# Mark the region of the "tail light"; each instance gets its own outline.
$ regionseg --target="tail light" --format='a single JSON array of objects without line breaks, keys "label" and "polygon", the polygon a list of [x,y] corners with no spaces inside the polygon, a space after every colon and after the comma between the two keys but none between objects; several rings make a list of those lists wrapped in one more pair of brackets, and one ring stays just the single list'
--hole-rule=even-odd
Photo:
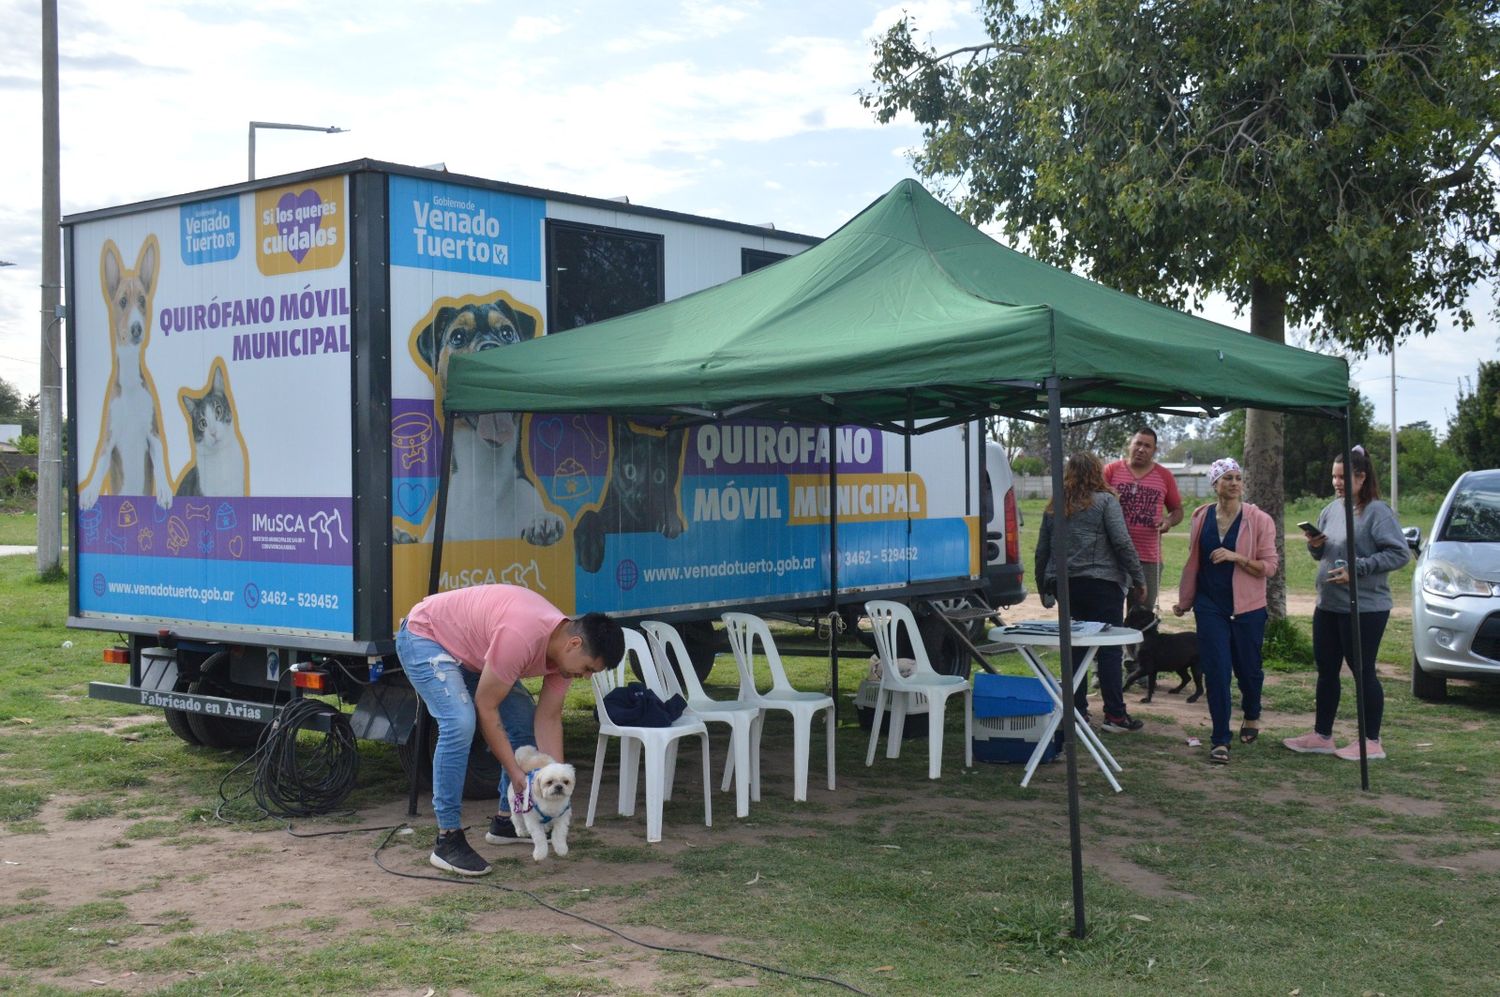
[{"label": "tail light", "polygon": [[102,653],[103,662],[109,664],[129,664],[130,660],[129,652],[127,648],[117,646],[104,649]]},{"label": "tail light", "polygon": [[1004,500],[1005,546],[1006,562],[1011,564],[1020,563],[1019,517],[1014,488],[1006,490]]},{"label": "tail light", "polygon": [[323,692],[327,690],[329,674],[321,669],[313,669],[301,670],[294,667],[292,677],[294,686],[313,692]]}]

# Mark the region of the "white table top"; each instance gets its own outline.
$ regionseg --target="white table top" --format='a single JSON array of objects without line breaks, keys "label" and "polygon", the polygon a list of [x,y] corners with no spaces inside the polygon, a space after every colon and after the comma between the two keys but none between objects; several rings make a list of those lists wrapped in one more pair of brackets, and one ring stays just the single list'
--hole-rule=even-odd
[{"label": "white table top", "polygon": [[[1072,633],[1071,647],[1108,646],[1132,644],[1142,641],[1142,632],[1132,629],[1112,626],[1092,634]],[[1053,634],[1029,632],[1008,632],[1002,627],[993,627],[988,632],[989,640],[994,643],[1059,648],[1061,641],[1061,634]]]}]

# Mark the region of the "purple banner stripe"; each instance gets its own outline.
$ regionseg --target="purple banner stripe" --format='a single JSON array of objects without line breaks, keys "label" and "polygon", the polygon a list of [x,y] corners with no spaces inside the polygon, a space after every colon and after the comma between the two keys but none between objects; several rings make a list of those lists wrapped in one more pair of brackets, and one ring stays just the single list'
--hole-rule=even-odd
[{"label": "purple banner stripe", "polygon": [[351,565],[352,561],[352,500],[348,498],[259,497],[241,498],[176,497],[168,509],[161,508],[151,496],[102,496],[92,509],[75,511],[80,552],[98,554],[297,564]]}]

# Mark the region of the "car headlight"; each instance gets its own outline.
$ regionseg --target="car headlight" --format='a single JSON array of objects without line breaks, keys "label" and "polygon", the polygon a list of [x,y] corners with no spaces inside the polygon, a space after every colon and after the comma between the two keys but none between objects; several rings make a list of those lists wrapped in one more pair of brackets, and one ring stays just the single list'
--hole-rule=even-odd
[{"label": "car headlight", "polygon": [[1447,562],[1434,560],[1426,566],[1422,579],[1422,587],[1424,591],[1434,595],[1450,598],[1461,596],[1480,596],[1487,597],[1494,594],[1494,587],[1491,582],[1479,579],[1455,565]]}]

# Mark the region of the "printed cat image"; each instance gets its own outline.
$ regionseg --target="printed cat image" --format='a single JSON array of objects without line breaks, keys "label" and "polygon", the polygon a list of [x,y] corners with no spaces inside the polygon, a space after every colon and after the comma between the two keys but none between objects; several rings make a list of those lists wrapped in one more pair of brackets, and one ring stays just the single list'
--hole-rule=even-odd
[{"label": "printed cat image", "polygon": [[221,356],[212,365],[209,383],[196,394],[185,389],[179,392],[179,402],[188,424],[192,441],[193,458],[178,482],[175,491],[176,496],[211,496],[220,497],[248,495],[248,454],[238,427],[224,362]]},{"label": "printed cat image", "polygon": [[597,572],[603,564],[606,534],[656,532],[669,539],[677,537],[685,528],[678,489],[685,434],[636,428],[624,420],[616,419],[612,421],[613,450],[608,487],[600,510],[585,512],[579,519],[575,531],[576,561],[582,569],[591,573]]}]

